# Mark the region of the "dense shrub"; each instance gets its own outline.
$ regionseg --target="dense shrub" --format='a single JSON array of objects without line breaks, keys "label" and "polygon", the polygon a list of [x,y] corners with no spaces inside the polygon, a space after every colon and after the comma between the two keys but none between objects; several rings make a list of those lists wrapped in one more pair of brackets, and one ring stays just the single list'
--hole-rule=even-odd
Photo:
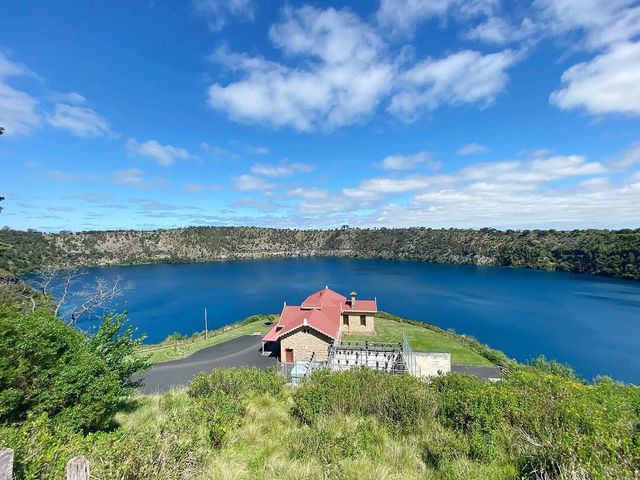
[{"label": "dense shrub", "polygon": [[311,424],[319,418],[334,414],[373,415],[394,429],[405,432],[413,431],[417,429],[422,419],[434,417],[435,411],[435,399],[419,380],[409,376],[390,376],[380,372],[364,368],[341,372],[331,372],[324,370],[314,372],[312,380],[303,384],[294,394],[294,407],[292,413],[305,423]]},{"label": "dense shrub", "polygon": [[563,474],[582,471],[592,478],[636,478],[640,473],[640,447],[638,439],[640,420],[640,389],[616,383],[608,379],[601,379],[594,385],[588,385],[532,367],[516,367],[508,373],[506,381],[493,384],[485,384],[472,377],[454,374],[435,379],[431,385],[438,394],[438,415],[443,424],[467,436],[470,445],[469,456],[481,461],[488,461],[508,451],[517,464],[522,476],[530,478],[555,478]]},{"label": "dense shrub", "polygon": [[219,393],[223,393],[233,398],[237,398],[250,393],[269,393],[273,395],[280,393],[285,383],[285,379],[272,368],[265,370],[254,368],[241,369],[235,368],[228,369],[215,369],[208,373],[201,373],[194,378],[191,382],[188,389],[188,393],[191,397],[198,398],[208,397]]},{"label": "dense shrub", "polygon": [[13,422],[25,419],[28,413],[46,412],[60,422],[73,428],[90,429],[106,427],[116,410],[121,392],[117,375],[98,354],[89,348],[85,336],[43,310],[27,315],[4,316],[0,318],[0,422]]},{"label": "dense shrub", "polygon": [[133,359],[130,354],[137,343],[130,336],[131,330],[119,331],[126,322],[123,316],[109,316],[100,328],[96,337],[89,339],[48,312],[40,310],[32,314],[0,314],[0,423],[12,423],[22,421],[29,415],[36,415],[45,412],[55,421],[72,429],[91,430],[107,427],[118,408],[121,397],[129,393],[134,386],[129,380],[130,375],[144,368],[145,360]]}]

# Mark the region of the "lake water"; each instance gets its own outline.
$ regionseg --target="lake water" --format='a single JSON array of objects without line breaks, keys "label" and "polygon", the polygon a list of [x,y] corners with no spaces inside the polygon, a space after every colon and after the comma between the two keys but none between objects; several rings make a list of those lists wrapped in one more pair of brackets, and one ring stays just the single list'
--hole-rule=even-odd
[{"label": "lake water", "polygon": [[[120,275],[130,287],[118,301],[121,309],[126,299],[126,308],[134,325],[147,334],[147,342],[159,342],[175,331],[187,335],[204,329],[203,310],[207,306],[209,329],[213,329],[257,313],[279,313],[284,302],[297,305],[309,294],[327,286],[346,296],[354,289],[362,299],[377,297],[379,309],[470,335],[520,361],[542,354],[570,364],[587,379],[602,374],[640,385],[640,283],[585,275],[507,268],[436,264],[406,261],[329,258],[289,258],[188,264],[160,264],[120,267],[100,267],[88,269],[87,279]],[[86,319],[79,326],[85,329],[96,323],[96,319]]]}]

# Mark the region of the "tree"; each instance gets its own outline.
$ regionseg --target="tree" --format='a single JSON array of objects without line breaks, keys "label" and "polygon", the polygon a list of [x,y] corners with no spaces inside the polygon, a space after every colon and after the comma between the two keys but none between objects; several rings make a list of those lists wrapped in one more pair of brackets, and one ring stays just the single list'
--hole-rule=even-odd
[{"label": "tree", "polygon": [[3,135],[4,133],[4,127],[0,126],[0,135]]},{"label": "tree", "polygon": [[81,278],[87,274],[87,270],[73,269],[58,271],[54,267],[48,266],[41,269],[37,274],[40,291],[45,295],[58,299],[54,311],[54,316],[59,316],[62,306],[70,306],[67,323],[74,326],[80,318],[91,313],[96,309],[105,307],[109,301],[122,295],[125,289],[121,284],[122,277],[117,276],[112,282],[100,277],[95,280],[95,284],[86,284],[76,291],[75,286],[79,283]]}]

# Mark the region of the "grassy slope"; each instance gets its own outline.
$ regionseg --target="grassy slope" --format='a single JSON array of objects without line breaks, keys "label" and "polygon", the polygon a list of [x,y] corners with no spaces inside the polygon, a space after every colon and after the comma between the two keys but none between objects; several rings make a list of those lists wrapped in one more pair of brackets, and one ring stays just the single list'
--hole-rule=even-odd
[{"label": "grassy slope", "polygon": [[453,364],[492,365],[490,361],[452,339],[438,333],[416,325],[402,323],[389,319],[376,317],[375,321],[376,331],[376,336],[364,335],[346,335],[343,340],[372,340],[380,342],[401,342],[403,329],[412,348],[416,350],[427,350],[446,351],[451,352],[451,360]]},{"label": "grassy slope", "polygon": [[[422,459],[422,444],[430,439],[426,432],[398,437],[392,435],[374,420],[342,415],[322,420],[314,430],[300,423],[290,415],[292,388],[287,388],[281,396],[255,395],[250,397],[240,426],[229,428],[227,441],[219,451],[201,445],[191,453],[202,459],[201,463],[180,472],[181,478],[198,478],[214,480],[246,480],[278,478],[284,480],[319,480],[330,478],[346,480],[378,479],[385,480],[420,479],[442,479],[427,468]],[[139,397],[138,408],[129,413],[119,413],[116,420],[128,431],[156,432],[160,437],[168,424],[177,429],[176,422],[182,421],[181,408],[188,400],[185,390],[175,390],[167,394]],[[473,480],[512,478],[495,462],[485,465],[466,459],[460,459],[451,465],[447,478]],[[371,440],[371,451],[345,455],[341,450],[345,445],[350,445],[360,425],[371,423],[374,434]],[[169,410],[160,406],[163,402],[175,406]],[[339,448],[334,445],[336,438],[344,440]],[[312,431],[322,431],[322,435],[312,435]]]},{"label": "grassy slope", "polygon": [[217,331],[209,332],[209,338],[205,341],[203,336],[192,341],[185,341],[185,343],[167,342],[163,342],[162,344],[145,346],[139,352],[145,354],[151,354],[150,363],[156,363],[184,358],[192,354],[196,351],[231,339],[240,336],[258,333],[264,335],[271,329],[271,325],[265,325],[265,317],[260,319],[246,324],[231,325]]}]

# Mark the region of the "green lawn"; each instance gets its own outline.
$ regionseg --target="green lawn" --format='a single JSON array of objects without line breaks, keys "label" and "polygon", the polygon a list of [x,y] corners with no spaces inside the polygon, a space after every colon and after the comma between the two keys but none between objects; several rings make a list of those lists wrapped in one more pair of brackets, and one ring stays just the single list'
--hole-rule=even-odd
[{"label": "green lawn", "polygon": [[376,335],[345,335],[342,340],[370,340],[380,342],[392,342],[396,343],[402,341],[402,331],[404,330],[407,339],[414,350],[427,350],[446,351],[451,352],[451,364],[492,365],[490,361],[454,340],[444,335],[419,326],[403,323],[388,319],[376,317],[375,321]]},{"label": "green lawn", "polygon": [[[238,326],[222,333],[210,332],[208,340],[201,339],[191,342],[179,344],[171,344],[157,348],[152,345],[146,346],[141,349],[139,353],[146,354],[151,354],[150,363],[156,363],[184,358],[203,348],[223,342],[242,335],[248,335],[256,333],[264,335],[271,329],[272,325],[265,325],[266,318],[262,318],[253,322]],[[152,347],[154,350],[147,350]]]}]

